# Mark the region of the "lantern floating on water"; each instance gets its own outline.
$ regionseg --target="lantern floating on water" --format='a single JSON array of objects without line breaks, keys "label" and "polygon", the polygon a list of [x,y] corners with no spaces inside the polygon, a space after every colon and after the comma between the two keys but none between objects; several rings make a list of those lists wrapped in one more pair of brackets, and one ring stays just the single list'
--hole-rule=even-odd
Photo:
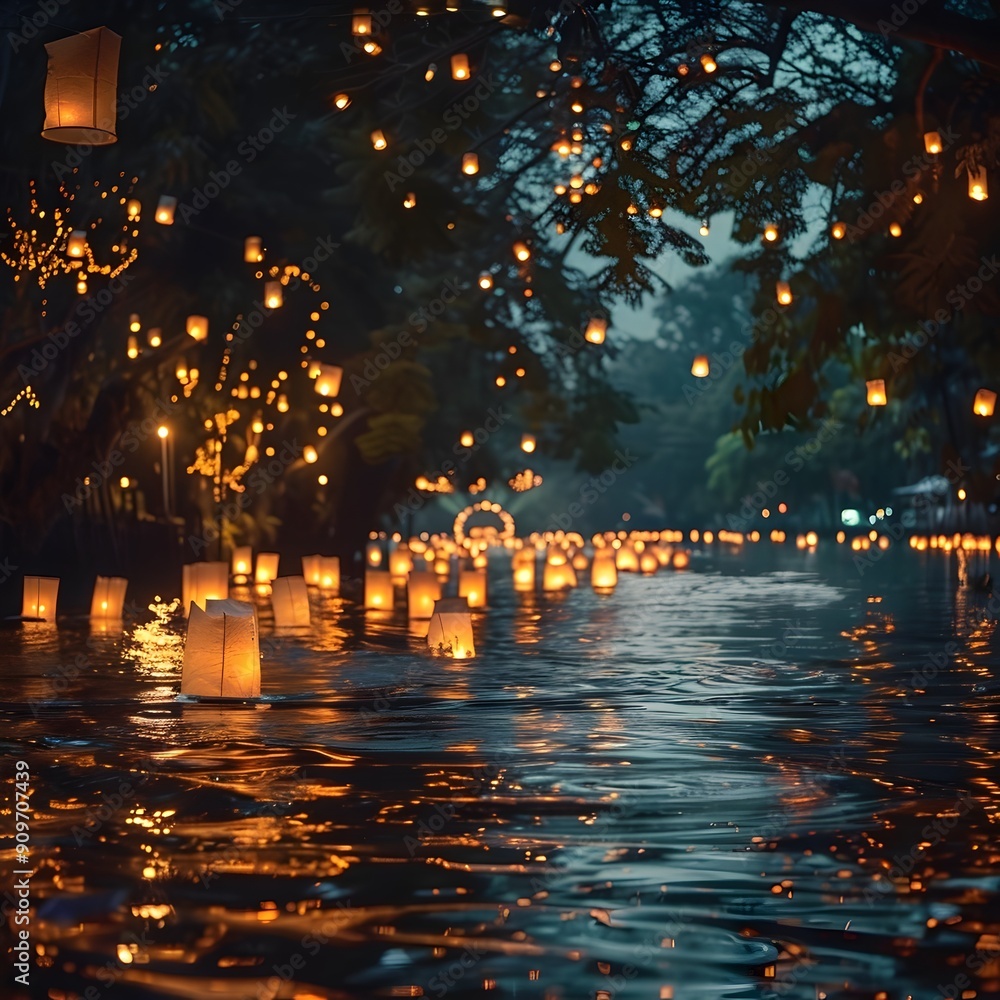
[{"label": "lantern floating on water", "polygon": [[687,551],[680,550],[674,553],[672,557],[672,565],[674,569],[679,570],[687,568],[690,562],[690,557]]},{"label": "lantern floating on water", "polygon": [[987,417],[992,416],[994,412],[997,396],[996,392],[985,388],[981,388],[977,391],[974,402],[973,411],[976,415]]},{"label": "lantern floating on water", "polygon": [[303,576],[292,576],[273,579],[271,600],[276,627],[300,627],[310,625],[310,611],[307,584]]},{"label": "lantern floating on water", "polygon": [[428,647],[431,651],[457,659],[474,658],[475,654],[474,636],[471,615],[467,609],[459,610],[450,602],[439,601],[435,604],[428,629],[427,640]]},{"label": "lantern floating on water", "polygon": [[402,585],[413,568],[413,557],[407,545],[403,544],[394,549],[389,556],[389,571],[394,581]]},{"label": "lantern floating on water", "polygon": [[188,696],[243,699],[260,697],[260,656],[256,614],[252,605],[238,601],[209,599],[204,610],[199,605],[192,608],[188,624],[182,671],[181,694]]},{"label": "lantern floating on water", "polygon": [[186,321],[186,333],[196,341],[200,342],[206,340],[208,333],[208,321],[207,317],[199,315],[189,315]]},{"label": "lantern floating on water", "polygon": [[333,398],[339,394],[343,373],[343,369],[335,365],[319,364],[314,386],[315,391],[324,397]]},{"label": "lantern floating on water", "polygon": [[265,283],[264,302],[267,309],[275,309],[280,308],[283,304],[283,289],[280,281],[269,281]]},{"label": "lantern floating on water", "polygon": [[645,575],[654,575],[660,567],[659,561],[654,553],[650,551],[646,551],[642,553],[639,562],[639,569]]},{"label": "lantern floating on water", "polygon": [[68,257],[79,258],[84,256],[86,252],[88,243],[86,231],[82,230],[72,230],[68,238],[66,252]]},{"label": "lantern floating on water", "polygon": [[262,238],[258,236],[247,236],[244,242],[244,261],[251,263],[258,263],[264,260]]},{"label": "lantern floating on water", "polygon": [[470,608],[487,607],[487,573],[485,569],[473,569],[471,570],[461,570],[459,574],[458,589],[459,597],[465,598]]},{"label": "lantern floating on water", "polygon": [[174,221],[174,216],[178,198],[171,196],[164,195],[159,198],[155,215],[155,221],[160,224],[167,225],[172,225]]},{"label": "lantern floating on water", "polygon": [[91,146],[116,143],[117,80],[121,37],[106,27],[100,27],[45,44],[48,61],[44,98],[46,114],[41,136],[52,141]]},{"label": "lantern floating on water", "polygon": [[469,60],[467,54],[463,53],[456,53],[451,56],[451,69],[452,79],[461,81],[470,79],[471,75]]},{"label": "lantern floating on water", "polygon": [[607,319],[602,317],[592,317],[589,321],[585,333],[585,339],[590,343],[597,345],[604,343],[608,324]]},{"label": "lantern floating on water", "polygon": [[55,619],[59,582],[59,578],[25,576],[23,589],[22,618],[39,619],[51,621]]},{"label": "lantern floating on water", "polygon": [[383,559],[383,554],[381,545],[377,542],[370,542],[367,547],[366,554],[366,559],[367,565],[374,567],[381,566]]},{"label": "lantern floating on water", "polygon": [[366,609],[392,610],[394,598],[392,579],[390,573],[379,570],[367,569],[365,575],[364,605]]},{"label": "lantern floating on water", "polygon": [[940,154],[943,149],[943,145],[939,131],[929,131],[924,133],[924,140],[925,150],[928,154],[935,155]]},{"label": "lantern floating on water", "polygon": [[209,600],[226,600],[229,595],[229,568],[226,562],[198,562],[200,563],[185,564],[182,569],[182,599],[185,613],[189,615],[192,603],[204,611]]},{"label": "lantern floating on water", "polygon": [[867,403],[871,406],[885,406],[887,402],[885,383],[883,379],[874,379],[866,381],[867,399]]},{"label": "lantern floating on water", "polygon": [[423,571],[415,571],[410,573],[407,583],[407,593],[408,617],[412,619],[430,618],[434,612],[434,605],[441,595],[441,586],[435,573]]},{"label": "lantern floating on water", "polygon": [[547,561],[544,568],[542,586],[544,591],[557,591],[577,587],[577,579],[576,574],[571,565],[567,562],[553,564]]},{"label": "lantern floating on water", "polygon": [[703,378],[709,376],[709,358],[705,355],[697,355],[692,362],[691,372],[693,376]]},{"label": "lantern floating on water", "polygon": [[270,552],[262,552],[257,554],[254,581],[257,585],[265,585],[269,584],[277,577],[280,557],[278,553]]},{"label": "lantern floating on water", "polygon": [[968,194],[969,198],[979,201],[987,200],[988,196],[988,186],[987,171],[985,166],[980,166],[978,169],[969,171],[968,182]]},{"label": "lantern floating on water", "polygon": [[97,576],[91,604],[91,618],[121,620],[127,587],[127,579],[118,577],[109,577]]},{"label": "lantern floating on water", "polygon": [[136,359],[139,355],[140,351],[138,341],[134,335],[129,335],[127,343],[127,356],[131,359]]},{"label": "lantern floating on water", "polygon": [[512,569],[514,590],[520,592],[527,592],[534,591],[535,587],[536,559],[534,548],[525,548],[515,552],[512,558]]},{"label": "lantern floating on water", "polygon": [[231,561],[231,569],[233,577],[236,583],[241,584],[245,584],[251,571],[252,563],[252,548],[249,546],[240,546],[233,550]]},{"label": "lantern floating on water", "polygon": [[618,570],[625,572],[635,572],[640,570],[640,561],[639,556],[634,547],[629,544],[623,544],[615,553],[615,563]]},{"label": "lantern floating on water", "polygon": [[612,554],[605,554],[604,550],[599,550],[595,555],[591,565],[591,585],[596,590],[611,590],[618,584],[618,574],[615,559]]},{"label": "lantern floating on water", "polygon": [[340,586],[340,565],[339,558],[335,556],[319,556],[319,580],[318,584],[321,590],[339,592]]}]

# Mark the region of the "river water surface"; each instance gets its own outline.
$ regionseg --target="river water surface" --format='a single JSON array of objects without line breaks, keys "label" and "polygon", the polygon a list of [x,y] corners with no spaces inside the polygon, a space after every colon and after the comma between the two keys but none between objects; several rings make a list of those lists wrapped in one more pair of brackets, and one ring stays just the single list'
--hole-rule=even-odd
[{"label": "river water surface", "polygon": [[[92,632],[86,619],[0,628],[0,743],[4,751],[4,835],[10,835],[15,761],[31,768],[31,996],[65,1000],[196,998],[504,997],[615,1000],[751,997],[1000,997],[1000,705],[995,604],[954,584],[954,567],[943,554],[894,553],[860,576],[844,550],[807,553],[762,548],[740,554],[717,552],[694,558],[690,571],[623,576],[614,594],[514,595],[503,556],[491,564],[491,609],[476,616],[477,659],[432,659],[405,614],[365,613],[347,598],[314,597],[314,628],[277,636],[262,602],[263,705],[225,708],[177,701],[184,620],[163,610],[119,631]],[[11,839],[3,841],[5,874],[16,866]],[[6,970],[0,996],[20,996]]]}]

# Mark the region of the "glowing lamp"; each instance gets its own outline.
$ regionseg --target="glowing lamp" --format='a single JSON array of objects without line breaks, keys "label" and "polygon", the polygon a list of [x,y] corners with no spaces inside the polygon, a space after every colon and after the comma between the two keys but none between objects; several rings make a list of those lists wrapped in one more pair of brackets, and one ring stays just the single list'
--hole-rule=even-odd
[{"label": "glowing lamp", "polygon": [[413,557],[408,547],[404,543],[389,553],[389,571],[394,581],[402,584],[413,569]]},{"label": "glowing lamp", "polygon": [[376,542],[372,542],[367,546],[366,555],[366,561],[369,566],[376,567],[381,566],[383,559],[383,554],[381,546]]},{"label": "glowing lamp", "polygon": [[535,451],[536,447],[536,440],[534,436],[529,434],[523,434],[521,441],[521,450],[527,453],[531,453]]},{"label": "glowing lamp", "polygon": [[228,564],[224,562],[198,562],[200,563],[185,564],[182,569],[182,599],[185,613],[189,615],[193,605],[205,611],[208,600],[226,600],[229,595],[229,583]]},{"label": "glowing lamp", "polygon": [[478,281],[479,287],[484,290],[489,290],[493,288],[494,283],[492,275],[489,271],[481,271]]},{"label": "glowing lamp", "polygon": [[988,196],[988,184],[986,167],[981,165],[978,169],[969,171],[968,182],[968,194],[969,198],[979,201],[987,200]]},{"label": "glowing lamp", "polygon": [[162,345],[162,333],[161,328],[150,328],[147,337],[148,343],[151,348],[156,348]]},{"label": "glowing lamp", "polygon": [[280,281],[269,281],[265,283],[264,302],[267,309],[275,309],[280,308],[283,304],[283,289]]},{"label": "glowing lamp", "polygon": [[985,388],[981,388],[977,391],[974,402],[973,411],[976,415],[987,417],[993,416],[997,397],[997,392]]},{"label": "glowing lamp", "polygon": [[382,130],[376,129],[371,132],[370,138],[374,149],[380,151],[387,148],[387,141]]},{"label": "glowing lamp", "polygon": [[129,221],[138,221],[141,213],[141,202],[136,199],[128,199],[126,206],[127,217]]},{"label": "glowing lamp", "polygon": [[674,569],[679,570],[685,569],[689,566],[690,560],[689,554],[685,551],[681,550],[674,553],[672,557],[672,565]]},{"label": "glowing lamp", "polygon": [[258,236],[247,236],[244,241],[244,261],[250,263],[258,263],[264,260],[262,238]]},{"label": "glowing lamp", "polygon": [[939,132],[935,131],[929,131],[924,133],[924,140],[925,150],[928,154],[935,155],[940,154],[943,149],[942,139]]},{"label": "glowing lamp", "polygon": [[207,317],[199,315],[189,315],[186,321],[186,333],[196,341],[200,342],[206,340],[208,333],[208,321]]},{"label": "glowing lamp", "polygon": [[133,335],[129,335],[127,343],[127,356],[133,360],[139,356],[140,351],[137,338]]},{"label": "glowing lamp", "polygon": [[270,552],[260,552],[257,557],[255,571],[254,582],[258,585],[266,585],[271,583],[277,576],[280,557],[278,553]]},{"label": "glowing lamp", "polygon": [[68,238],[66,252],[68,257],[79,258],[84,256],[86,252],[88,243],[86,231],[82,230],[72,230]]},{"label": "glowing lamp", "polygon": [[646,551],[642,553],[639,562],[639,569],[645,575],[654,575],[660,567],[659,561],[654,553],[650,551]]},{"label": "glowing lamp", "polygon": [[717,68],[717,64],[713,57],[710,54],[706,53],[701,56],[699,61],[706,73],[714,73]]},{"label": "glowing lamp", "polygon": [[339,110],[346,109],[351,103],[351,97],[346,93],[341,92],[335,95],[333,99],[334,106]]},{"label": "glowing lamp", "polygon": [[306,580],[301,576],[275,578],[272,582],[272,593],[271,598],[276,628],[310,626],[310,609]]},{"label": "glowing lamp", "polygon": [[433,652],[457,659],[472,658],[476,656],[471,613],[467,611],[439,610],[439,606],[444,607],[444,602],[438,602],[431,617],[427,637],[428,648]]},{"label": "glowing lamp", "polygon": [[478,155],[473,152],[468,152],[463,155],[462,164],[462,172],[467,175],[476,175],[479,171],[479,166]]},{"label": "glowing lamp", "polygon": [[618,574],[615,559],[610,555],[606,555],[602,552],[596,553],[591,565],[591,585],[596,590],[612,590],[618,583]]},{"label": "glowing lamp", "polygon": [[352,33],[356,36],[370,36],[372,33],[372,18],[367,9],[363,8],[355,9],[352,19]]},{"label": "glowing lamp", "polygon": [[515,552],[512,559],[513,588],[516,592],[530,592],[535,590],[535,551],[531,548],[525,548]]},{"label": "glowing lamp", "polygon": [[233,549],[231,561],[231,571],[235,582],[242,584],[246,583],[252,567],[252,548],[249,546],[240,546]]},{"label": "glowing lamp", "polygon": [[386,571],[367,569],[365,575],[364,606],[368,609],[392,610],[394,597],[392,579],[390,574]]},{"label": "glowing lamp", "polygon": [[460,436],[459,440],[461,447],[470,448],[474,445],[474,434],[470,431],[465,431]]},{"label": "glowing lamp", "polygon": [[23,588],[22,617],[50,621],[55,619],[59,582],[59,578],[25,576]]},{"label": "glowing lamp", "polygon": [[636,572],[640,570],[640,562],[639,555],[631,544],[623,544],[615,553],[615,563],[618,570],[625,572]]},{"label": "glowing lamp", "polygon": [[314,388],[315,392],[324,397],[334,398],[339,394],[344,370],[338,366],[319,363],[316,369]]},{"label": "glowing lamp", "polygon": [[608,324],[607,319],[600,317],[592,317],[589,321],[585,333],[585,339],[590,343],[598,345],[604,343]]},{"label": "glowing lamp", "polygon": [[319,578],[318,585],[320,590],[338,592],[340,588],[340,565],[339,558],[335,556],[319,556]]},{"label": "glowing lamp", "polygon": [[703,378],[709,376],[709,358],[705,355],[697,355],[693,360],[691,370],[691,374],[696,377]]},{"label": "glowing lamp", "polygon": [[473,569],[459,571],[458,590],[459,597],[464,597],[470,608],[486,607],[487,603],[487,573],[485,569]]},{"label": "glowing lamp", "polygon": [[831,235],[834,240],[842,240],[846,234],[846,227],[844,223],[838,221],[833,224],[831,228]]},{"label": "glowing lamp", "polygon": [[776,294],[777,300],[780,305],[789,305],[793,300],[793,298],[789,283],[786,281],[778,281],[776,287]]},{"label": "glowing lamp", "polygon": [[159,198],[154,217],[157,223],[165,225],[172,225],[174,222],[174,216],[178,198],[171,196],[164,195]]},{"label": "glowing lamp", "polygon": [[181,685],[181,695],[201,697],[246,699],[260,697],[260,656],[256,614],[252,605],[238,601],[209,599],[204,610],[196,605],[191,609],[184,652]]},{"label": "glowing lamp", "polygon": [[550,592],[573,588],[577,586],[577,579],[575,571],[569,562],[558,563],[554,564],[547,561],[544,568],[542,586],[544,591]]},{"label": "glowing lamp", "polygon": [[778,228],[773,224],[768,224],[765,228],[763,234],[764,240],[768,242],[773,242],[777,241],[779,234]]},{"label": "glowing lamp", "polygon": [[527,244],[522,241],[518,241],[513,244],[513,252],[517,260],[523,262],[527,261],[531,256],[531,252]]},{"label": "glowing lamp", "polygon": [[470,79],[471,75],[469,60],[467,54],[463,53],[456,53],[451,56],[451,75],[454,80],[462,81]]},{"label": "glowing lamp", "polygon": [[427,619],[432,617],[435,603],[441,596],[441,586],[435,573],[424,571],[415,571],[410,573],[407,583],[407,595],[408,615],[409,619]]},{"label": "glowing lamp", "polygon": [[121,37],[106,27],[100,27],[45,44],[48,62],[44,95],[45,115],[42,137],[53,141],[90,146],[110,144],[116,142],[117,79]]},{"label": "glowing lamp", "polygon": [[867,398],[867,403],[871,406],[885,406],[887,402],[885,383],[883,379],[866,380]]}]

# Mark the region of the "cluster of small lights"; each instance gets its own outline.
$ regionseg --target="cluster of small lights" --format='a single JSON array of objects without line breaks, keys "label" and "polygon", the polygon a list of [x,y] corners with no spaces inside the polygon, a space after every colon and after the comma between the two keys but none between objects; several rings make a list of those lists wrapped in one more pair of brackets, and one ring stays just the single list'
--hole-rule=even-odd
[{"label": "cluster of small lights", "polygon": [[487,487],[487,483],[485,477],[479,477],[476,481],[470,484],[467,491],[472,495],[476,495],[485,491]]},{"label": "cluster of small lights", "polygon": [[455,520],[452,533],[457,544],[466,547],[468,540],[465,533],[465,526],[470,517],[479,512],[491,513],[499,517],[502,527],[499,537],[503,540],[514,538],[516,529],[514,519],[499,503],[484,500],[468,506],[459,512]]},{"label": "cluster of small lights", "polygon": [[543,481],[543,477],[529,469],[525,469],[517,474],[508,481],[509,487],[516,492],[524,492],[542,485]]},{"label": "cluster of small lights", "polygon": [[6,416],[24,399],[29,406],[37,409],[41,406],[37,396],[30,385],[26,385],[23,389],[21,389],[5,407],[0,410],[0,416]]},{"label": "cluster of small lights", "polygon": [[[66,205],[52,209],[50,221],[48,210],[39,206],[37,186],[33,180],[29,182],[29,222],[23,227],[16,223],[12,209],[8,206],[8,220],[13,231],[12,252],[0,251],[0,258],[15,271],[15,281],[19,280],[23,271],[33,274],[40,288],[44,289],[49,280],[61,274],[76,274],[78,293],[87,293],[87,277],[93,275],[114,278],[125,270],[137,259],[138,251],[129,242],[138,237],[139,202],[128,197],[137,177],[126,183],[124,173],[119,173],[120,181],[112,185],[109,190],[101,190],[99,181],[93,182],[102,200],[108,200],[109,195],[127,210],[121,234],[110,249],[119,256],[115,264],[100,264],[96,261],[85,230],[74,230],[70,221],[72,204],[76,199],[80,187],[70,190],[64,182],[59,185],[59,192]],[[96,230],[103,222],[103,215],[91,222],[90,230]],[[51,230],[46,237],[41,231],[43,227]]]},{"label": "cluster of small lights", "polygon": [[425,492],[450,493],[454,493],[454,487],[448,478],[444,475],[438,476],[435,480],[431,480],[422,475],[416,478],[415,485],[417,489]]}]

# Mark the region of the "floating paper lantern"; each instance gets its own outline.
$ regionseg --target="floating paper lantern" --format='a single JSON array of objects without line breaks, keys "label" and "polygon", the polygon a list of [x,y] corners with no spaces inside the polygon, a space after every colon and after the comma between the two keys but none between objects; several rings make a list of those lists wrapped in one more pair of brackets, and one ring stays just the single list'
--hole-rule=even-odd
[{"label": "floating paper lantern", "polygon": [[924,133],[924,139],[925,151],[932,155],[940,154],[943,149],[943,145],[939,131],[929,131]]},{"label": "floating paper lantern", "polygon": [[658,571],[660,564],[654,553],[649,551],[642,553],[639,562],[639,569],[645,575],[653,575]]},{"label": "floating paper lantern", "polygon": [[624,544],[616,551],[615,558],[616,567],[620,571],[635,572],[640,570],[640,562],[638,554],[633,546],[629,544]]},{"label": "floating paper lantern", "polygon": [[547,561],[544,568],[542,586],[544,591],[556,591],[576,587],[577,583],[576,573],[568,562],[554,564]]},{"label": "floating paper lantern", "polygon": [[319,586],[321,590],[338,592],[340,587],[340,565],[339,558],[335,556],[319,556]]},{"label": "floating paper lantern", "polygon": [[66,252],[68,257],[79,258],[84,256],[86,252],[88,243],[86,231],[82,230],[72,230],[68,238]]},{"label": "floating paper lantern", "polygon": [[789,283],[786,281],[778,281],[776,287],[776,297],[779,304],[784,305],[788,305],[792,303],[793,298]]},{"label": "floating paper lantern", "polygon": [[234,548],[231,560],[231,572],[236,582],[241,584],[246,583],[252,568],[252,548],[249,546],[241,546]]},{"label": "floating paper lantern", "polygon": [[693,376],[703,378],[709,376],[709,358],[705,355],[697,355],[692,362],[691,372]]},{"label": "floating paper lantern", "polygon": [[264,260],[262,238],[258,236],[247,236],[244,242],[244,258],[245,262],[254,263],[258,263]]},{"label": "floating paper lantern", "polygon": [[585,339],[590,343],[597,345],[604,343],[608,324],[607,318],[593,317],[589,321],[585,333]]},{"label": "floating paper lantern", "polygon": [[127,587],[127,578],[97,576],[91,604],[91,618],[102,619],[121,619]]},{"label": "floating paper lantern", "polygon": [[461,81],[470,79],[471,75],[469,60],[467,54],[463,53],[456,53],[451,56],[451,74],[453,79]]},{"label": "floating paper lantern", "polygon": [[44,98],[46,116],[41,134],[44,138],[59,142],[92,146],[116,143],[117,80],[121,37],[106,27],[100,27],[45,44],[48,61]]},{"label": "floating paper lantern", "polygon": [[27,618],[42,619],[51,621],[55,619],[59,582],[59,578],[25,576],[23,590],[22,617]]},{"label": "floating paper lantern", "polygon": [[969,198],[979,201],[987,200],[988,196],[988,184],[987,171],[985,166],[981,166],[975,170],[970,170],[968,178],[968,194]]},{"label": "floating paper lantern", "polygon": [[280,557],[278,553],[268,552],[262,552],[257,555],[254,580],[255,584],[260,585],[266,585],[271,583],[277,576]]},{"label": "floating paper lantern", "polygon": [[399,546],[390,553],[389,558],[389,571],[395,582],[402,584],[406,579],[413,568],[413,562],[412,555],[408,547],[404,544]]},{"label": "floating paper lantern", "polygon": [[200,697],[245,699],[260,697],[260,656],[256,614],[252,605],[232,600],[210,600],[205,609],[196,606],[191,609],[186,638],[182,671],[181,694]]},{"label": "floating paper lantern", "polygon": [[535,584],[536,559],[534,549],[526,548],[515,552],[512,559],[513,585],[515,591],[522,592],[534,591]]},{"label": "floating paper lantern", "polygon": [[867,399],[867,403],[872,406],[885,406],[887,402],[885,383],[883,379],[874,379],[866,381]]},{"label": "floating paper lantern", "polygon": [[489,290],[493,288],[494,282],[492,274],[488,271],[481,271],[478,281],[479,287],[484,290]]},{"label": "floating paper lantern", "polygon": [[973,410],[976,415],[987,417],[992,416],[994,412],[997,396],[997,392],[984,388],[982,388],[977,391],[974,402]]},{"label": "floating paper lantern", "polygon": [[267,281],[265,285],[264,300],[266,308],[271,309],[275,309],[280,308],[283,304],[283,289],[280,281]]},{"label": "floating paper lantern", "polygon": [[690,562],[690,557],[688,553],[682,550],[674,553],[672,557],[672,565],[674,569],[679,570],[687,568]]},{"label": "floating paper lantern", "polygon": [[200,342],[206,340],[208,333],[208,321],[207,317],[199,315],[189,315],[186,321],[186,333],[196,341]]},{"label": "floating paper lantern", "polygon": [[310,556],[303,556],[301,560],[302,566],[302,574],[307,586],[319,586],[320,578],[320,561],[322,557],[318,555],[312,555]]},{"label": "floating paper lantern", "polygon": [[392,610],[394,598],[393,585],[390,573],[386,571],[367,569],[365,575],[364,607],[368,609]]},{"label": "floating paper lantern", "polygon": [[443,610],[444,602],[438,602],[434,609],[428,629],[427,640],[428,647],[431,651],[458,659],[472,658],[476,656],[471,613],[467,611]]},{"label": "floating paper lantern", "polygon": [[182,596],[183,606],[186,614],[190,613],[192,602],[204,611],[208,600],[226,600],[229,595],[229,584],[228,565],[224,562],[198,562],[200,563],[185,564],[182,569]]},{"label": "floating paper lantern", "polygon": [[374,567],[380,566],[383,561],[383,554],[382,549],[378,542],[373,541],[368,544],[366,551],[366,559],[367,565]]},{"label": "floating paper lantern", "polygon": [[610,590],[617,586],[618,574],[615,559],[611,556],[600,552],[595,554],[591,567],[591,585],[596,590]]},{"label": "floating paper lantern", "polygon": [[310,611],[307,584],[303,576],[278,577],[272,581],[272,592],[271,599],[276,627],[300,627],[310,625]]},{"label": "floating paper lantern", "polygon": [[473,569],[471,570],[461,570],[459,574],[458,589],[459,596],[465,598],[470,608],[483,607],[487,606],[487,573],[485,569]]},{"label": "floating paper lantern", "polygon": [[476,175],[479,171],[479,166],[478,155],[473,152],[468,152],[463,155],[462,166],[462,172],[467,175]]},{"label": "floating paper lantern", "polygon": [[435,572],[415,571],[410,573],[407,582],[407,593],[408,617],[412,619],[419,619],[430,618],[434,611],[434,605],[441,595],[441,585]]},{"label": "floating paper lantern", "polygon": [[334,398],[339,394],[343,373],[343,369],[335,365],[319,364],[315,378],[314,387],[316,393],[329,398]]},{"label": "floating paper lantern", "polygon": [[154,218],[156,222],[165,225],[172,225],[174,221],[174,216],[177,203],[177,197],[163,195],[159,198]]}]

